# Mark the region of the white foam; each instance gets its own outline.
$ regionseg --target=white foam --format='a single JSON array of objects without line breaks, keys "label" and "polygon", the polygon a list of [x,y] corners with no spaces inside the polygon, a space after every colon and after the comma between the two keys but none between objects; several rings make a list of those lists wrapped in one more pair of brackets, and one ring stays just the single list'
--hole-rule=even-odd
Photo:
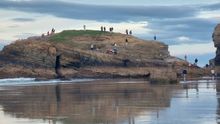
[{"label": "white foam", "polygon": [[38,81],[34,78],[9,78],[5,79],[0,79],[0,86],[11,86],[15,85],[13,86],[24,85],[40,85],[49,84],[64,83],[70,83],[83,82],[92,81],[95,79],[76,79],[64,80],[54,79],[52,80]]}]

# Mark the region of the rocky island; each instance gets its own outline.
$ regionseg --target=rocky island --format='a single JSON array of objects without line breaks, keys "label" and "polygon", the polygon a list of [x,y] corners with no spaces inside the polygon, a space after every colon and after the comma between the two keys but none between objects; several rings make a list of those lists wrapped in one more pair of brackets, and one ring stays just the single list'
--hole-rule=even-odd
[{"label": "rocky island", "polygon": [[215,28],[213,34],[212,38],[213,36],[214,45],[217,49],[216,54],[216,56],[214,60],[215,66],[215,71],[216,69],[218,76],[220,73],[220,24],[218,24]]},{"label": "rocky island", "polygon": [[[183,67],[187,67],[189,63],[174,57],[170,56],[167,45],[158,41],[146,40],[142,40],[131,35],[109,32],[90,30],[65,30],[61,32],[47,36],[37,37],[31,37],[23,40],[19,40],[9,45],[4,47],[0,54],[0,61],[1,65],[0,70],[0,78],[23,77],[32,77],[40,79],[69,78],[144,78],[149,79],[152,81],[156,81],[177,82],[177,78],[178,74]],[[189,73],[195,74],[200,76],[204,74],[204,70],[193,66]]]}]

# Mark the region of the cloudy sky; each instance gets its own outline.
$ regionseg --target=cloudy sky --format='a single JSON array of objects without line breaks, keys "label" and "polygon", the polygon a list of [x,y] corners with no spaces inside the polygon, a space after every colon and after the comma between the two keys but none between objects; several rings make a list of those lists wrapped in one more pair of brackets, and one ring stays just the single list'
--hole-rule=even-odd
[{"label": "cloudy sky", "polygon": [[153,0],[111,0],[107,1],[101,0],[29,0],[1,0],[0,3],[0,45],[3,46],[17,39],[22,39],[31,36],[40,35],[54,27],[57,31],[61,31],[65,29],[81,29],[85,23],[89,29],[99,29],[100,25],[113,26],[115,31],[124,33],[125,29],[129,29],[133,30],[135,36],[144,39],[152,39],[156,33],[158,40],[163,42],[169,45],[169,49],[171,54],[182,58],[186,54],[191,62],[197,57],[201,66],[207,63],[209,59],[213,58],[215,53],[215,49],[213,45],[211,36],[215,26],[220,22],[220,4],[219,0]]}]

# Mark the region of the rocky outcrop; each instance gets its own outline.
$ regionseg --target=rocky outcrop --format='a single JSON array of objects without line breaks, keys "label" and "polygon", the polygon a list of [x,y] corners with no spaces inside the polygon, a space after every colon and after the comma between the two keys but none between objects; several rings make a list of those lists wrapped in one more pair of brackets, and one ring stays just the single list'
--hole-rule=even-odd
[{"label": "rocky outcrop", "polygon": [[215,65],[220,66],[220,24],[218,24],[215,29],[213,35],[213,39],[215,47],[217,48],[215,60]]},{"label": "rocky outcrop", "polygon": [[218,24],[215,28],[214,32],[212,37],[213,37],[214,44],[217,49],[216,54],[216,56],[214,60],[215,67],[218,74],[219,76],[220,72],[220,24]]},{"label": "rocky outcrop", "polygon": [[[154,80],[158,78],[162,79],[167,79],[170,81],[176,80],[176,70],[171,66],[173,63],[167,61],[170,57],[168,50],[168,46],[162,43],[155,41],[145,41],[129,35],[96,31],[66,31],[47,37],[42,38],[38,37],[29,38],[25,40],[17,41],[5,47],[0,53],[0,62],[2,66],[0,69],[0,78],[11,77],[26,77],[49,78],[63,77],[74,78],[74,77],[81,78],[81,77],[88,78],[112,78],[123,77],[127,78],[152,77]],[[95,46],[94,50],[89,49],[91,44]],[[110,52],[115,49],[117,49],[117,53]],[[124,42],[127,38],[128,43]]]}]

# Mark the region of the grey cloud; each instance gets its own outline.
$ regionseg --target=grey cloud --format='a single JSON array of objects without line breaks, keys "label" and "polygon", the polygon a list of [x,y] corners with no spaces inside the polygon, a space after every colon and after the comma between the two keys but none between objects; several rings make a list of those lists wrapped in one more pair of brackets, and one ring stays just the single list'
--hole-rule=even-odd
[{"label": "grey cloud", "polygon": [[[179,19],[171,19],[159,20],[155,20],[146,28],[154,29],[152,30],[157,30],[158,32],[157,34],[159,39],[166,42],[168,44],[178,44],[180,43],[176,41],[176,37],[182,36],[186,36],[191,38],[192,39],[191,43],[201,43],[208,42],[212,41],[212,38],[211,38],[214,28],[217,24],[218,23],[207,19],[193,18],[183,18]],[[148,37],[152,38],[152,36],[149,35],[144,37]]]},{"label": "grey cloud", "polygon": [[214,3],[216,4],[212,4],[201,7],[206,10],[220,10],[220,3]]},{"label": "grey cloud", "polygon": [[176,18],[187,17],[195,15],[197,11],[197,8],[184,6],[109,6],[89,5],[72,3],[68,3],[59,1],[22,1],[18,2],[14,1],[1,1],[0,4],[0,8],[7,9],[22,11],[27,12],[32,12],[37,13],[48,14],[53,15],[59,17],[75,19],[86,19],[90,20],[107,21],[117,21],[115,22],[124,21],[134,21],[142,19],[155,18]]},{"label": "grey cloud", "polygon": [[35,19],[29,18],[14,18],[11,20],[18,22],[28,22],[35,21]]}]

